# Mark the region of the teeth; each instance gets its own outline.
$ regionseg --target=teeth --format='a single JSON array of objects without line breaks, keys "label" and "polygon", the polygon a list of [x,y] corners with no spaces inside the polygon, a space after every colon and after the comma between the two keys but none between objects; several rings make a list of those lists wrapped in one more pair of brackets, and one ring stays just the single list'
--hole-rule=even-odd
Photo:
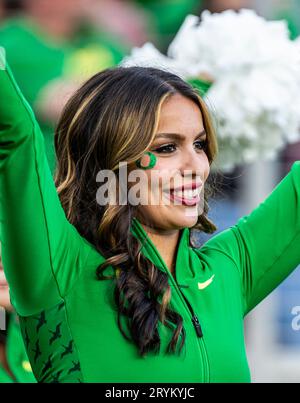
[{"label": "teeth", "polygon": [[190,199],[194,198],[199,195],[199,189],[193,189],[195,190],[190,189],[192,190],[187,190],[183,191],[179,190],[174,190],[174,194],[179,197],[184,198]]}]

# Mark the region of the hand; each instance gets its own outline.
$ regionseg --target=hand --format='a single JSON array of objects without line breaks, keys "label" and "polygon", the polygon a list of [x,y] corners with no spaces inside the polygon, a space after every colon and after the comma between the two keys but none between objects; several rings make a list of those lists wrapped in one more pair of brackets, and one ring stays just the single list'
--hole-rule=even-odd
[{"label": "hand", "polygon": [[209,73],[203,72],[197,77],[199,80],[203,80],[204,81],[213,83],[215,80]]},{"label": "hand", "polygon": [[35,109],[42,120],[44,120],[53,124],[56,124],[59,119],[63,109],[68,100],[75,92],[79,88],[81,83],[76,83],[63,78],[59,78],[50,82],[42,89],[38,95],[35,105]]},{"label": "hand", "polygon": [[242,8],[251,8],[251,2],[248,0],[211,0],[209,5],[209,9],[213,12],[220,12],[224,11],[228,9],[239,10]]}]

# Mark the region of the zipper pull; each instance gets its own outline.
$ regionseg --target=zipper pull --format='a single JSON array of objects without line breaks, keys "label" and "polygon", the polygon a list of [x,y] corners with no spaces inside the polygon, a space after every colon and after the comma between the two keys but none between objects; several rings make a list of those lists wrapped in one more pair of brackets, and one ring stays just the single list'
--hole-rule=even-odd
[{"label": "zipper pull", "polygon": [[193,315],[192,320],[193,323],[198,337],[203,337],[203,333],[197,316],[195,315]]}]

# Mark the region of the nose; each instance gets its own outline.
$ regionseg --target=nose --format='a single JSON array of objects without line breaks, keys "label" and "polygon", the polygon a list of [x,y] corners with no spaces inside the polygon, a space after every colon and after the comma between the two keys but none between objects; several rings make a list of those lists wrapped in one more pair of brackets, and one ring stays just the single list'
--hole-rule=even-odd
[{"label": "nose", "polygon": [[182,153],[181,166],[181,174],[186,176],[188,174],[194,178],[195,177],[200,178],[203,184],[207,178],[209,174],[209,164],[207,156],[204,151],[199,152],[192,147]]}]

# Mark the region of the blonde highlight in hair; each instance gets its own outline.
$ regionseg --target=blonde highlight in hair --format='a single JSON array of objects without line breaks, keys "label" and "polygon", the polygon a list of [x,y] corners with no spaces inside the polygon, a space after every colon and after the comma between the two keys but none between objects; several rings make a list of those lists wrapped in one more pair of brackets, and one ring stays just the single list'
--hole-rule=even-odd
[{"label": "blonde highlight in hair", "polygon": [[[96,177],[98,172],[105,169],[114,171],[117,177],[117,188],[119,188],[119,164],[125,161],[129,166],[140,158],[153,142],[158,127],[162,105],[168,97],[178,93],[193,100],[201,110],[208,139],[206,154],[210,163],[214,160],[217,150],[217,144],[213,127],[208,111],[203,100],[191,86],[175,75],[158,69],[138,67],[108,69],[96,75],[89,80],[75,93],[66,106],[56,131],[55,142],[58,163],[55,180],[61,202],[69,220],[77,229],[106,259],[96,270],[98,280],[114,281],[114,299],[118,312],[117,322],[121,332],[126,339],[135,343],[141,356],[151,351],[158,352],[160,348],[159,321],[170,330],[170,341],[167,349],[167,353],[176,353],[179,346],[179,353],[184,345],[185,333],[182,317],[171,308],[171,290],[168,280],[168,276],[141,253],[142,242],[132,235],[130,230],[132,221],[137,214],[137,207],[129,204],[100,206],[96,200],[97,186]],[[200,216],[196,227],[206,232],[213,232],[217,228],[207,218],[208,205],[206,197],[204,213]],[[107,275],[105,270],[111,266],[117,271],[115,276]],[[126,318],[126,332],[121,318]]]}]

